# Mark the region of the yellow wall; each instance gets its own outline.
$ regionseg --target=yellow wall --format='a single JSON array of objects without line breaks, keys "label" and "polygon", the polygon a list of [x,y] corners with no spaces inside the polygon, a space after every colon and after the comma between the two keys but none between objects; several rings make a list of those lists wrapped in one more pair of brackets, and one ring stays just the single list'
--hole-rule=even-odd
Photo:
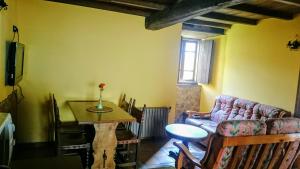
[{"label": "yellow wall", "polygon": [[[291,51],[286,47],[288,40],[294,40],[296,34],[300,35],[300,16],[295,19],[288,21],[273,19],[268,19],[261,22],[256,26],[235,25],[227,32],[226,39],[225,47],[219,48],[218,53],[222,53],[217,61],[214,69],[220,76],[224,71],[224,75],[219,78],[215,75],[211,84],[207,86],[203,85],[203,89],[208,88],[213,90],[202,90],[201,97],[201,110],[209,110],[214,100],[214,96],[220,93],[231,95],[283,108],[290,111],[294,111],[300,63],[300,51]],[[224,70],[217,67],[222,67],[222,61],[224,65]],[[207,98],[210,100],[205,100]]]},{"label": "yellow wall", "polygon": [[[177,70],[180,40],[180,25],[173,26],[159,31],[149,31],[144,28],[144,18],[140,17],[95,9],[62,4],[38,0],[19,1],[18,18],[22,42],[26,44],[25,74],[22,83],[25,98],[21,106],[19,126],[19,142],[30,142],[47,141],[47,111],[46,102],[49,92],[54,92],[59,102],[64,120],[72,120],[72,116],[64,103],[67,99],[97,99],[98,95],[97,83],[102,82],[108,83],[103,95],[104,99],[108,99],[117,103],[120,94],[124,92],[130,97],[136,98],[138,105],[146,104],[150,106],[172,106],[174,110],[176,91]],[[174,120],[174,111],[169,118]]]},{"label": "yellow wall", "polygon": [[2,10],[0,13],[0,101],[1,101],[12,91],[12,87],[5,86],[5,70],[7,51],[7,41],[11,41],[13,37],[13,34],[12,29],[13,25],[17,24],[17,11],[16,13],[17,4],[16,0],[7,0],[5,1],[8,5],[8,10]]},{"label": "yellow wall", "polygon": [[200,111],[203,112],[209,112],[213,106],[214,102],[216,96],[222,94],[223,80],[223,76],[225,59],[224,52],[225,54],[226,40],[226,36],[217,36],[219,37],[213,39],[215,40],[214,46],[214,50],[215,50],[213,58],[213,64],[214,62],[212,69],[211,80],[209,84],[201,84],[200,106]]}]

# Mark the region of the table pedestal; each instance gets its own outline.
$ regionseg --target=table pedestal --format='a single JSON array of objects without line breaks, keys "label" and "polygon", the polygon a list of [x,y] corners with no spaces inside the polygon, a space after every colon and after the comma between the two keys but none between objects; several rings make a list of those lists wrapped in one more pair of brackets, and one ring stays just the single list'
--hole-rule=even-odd
[{"label": "table pedestal", "polygon": [[119,123],[100,123],[98,124],[94,124],[95,132],[95,137],[93,142],[93,146],[94,154],[93,153],[94,158],[94,162],[92,166],[92,169],[114,169],[115,167],[114,157],[115,153],[115,149],[117,145],[117,141],[115,133],[116,128],[118,124]]}]

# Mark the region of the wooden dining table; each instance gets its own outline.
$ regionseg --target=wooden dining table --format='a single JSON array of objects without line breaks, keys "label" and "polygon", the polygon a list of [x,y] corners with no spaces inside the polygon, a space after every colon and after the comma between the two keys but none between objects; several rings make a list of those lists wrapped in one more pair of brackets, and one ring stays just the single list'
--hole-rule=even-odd
[{"label": "wooden dining table", "polygon": [[90,112],[86,109],[95,106],[99,103],[96,101],[75,100],[67,102],[76,119],[78,123],[83,125],[86,124],[90,124],[94,125],[95,131],[95,135],[92,146],[94,151],[93,155],[94,159],[94,162],[91,168],[94,169],[114,169],[115,167],[114,157],[115,153],[115,149],[117,145],[117,141],[115,133],[116,128],[119,122],[130,122],[135,121],[135,118],[112,102],[106,101],[102,102],[104,106],[112,108],[111,112],[100,113]]}]

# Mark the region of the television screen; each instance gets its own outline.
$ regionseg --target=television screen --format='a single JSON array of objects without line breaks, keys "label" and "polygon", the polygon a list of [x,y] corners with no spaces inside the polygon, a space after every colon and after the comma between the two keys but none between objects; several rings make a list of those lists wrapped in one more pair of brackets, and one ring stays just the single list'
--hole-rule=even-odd
[{"label": "television screen", "polygon": [[11,42],[9,46],[9,50],[8,54],[7,61],[6,84],[12,86],[16,85],[18,82],[22,80],[23,75],[24,57],[24,44],[23,44],[16,42]]}]

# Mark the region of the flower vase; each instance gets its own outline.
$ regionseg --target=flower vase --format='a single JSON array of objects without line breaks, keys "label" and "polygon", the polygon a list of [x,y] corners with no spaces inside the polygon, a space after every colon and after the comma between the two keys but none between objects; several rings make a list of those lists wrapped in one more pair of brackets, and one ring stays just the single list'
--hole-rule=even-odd
[{"label": "flower vase", "polygon": [[100,89],[99,101],[97,107],[97,109],[102,110],[103,108],[102,94],[102,91],[104,91]]}]

